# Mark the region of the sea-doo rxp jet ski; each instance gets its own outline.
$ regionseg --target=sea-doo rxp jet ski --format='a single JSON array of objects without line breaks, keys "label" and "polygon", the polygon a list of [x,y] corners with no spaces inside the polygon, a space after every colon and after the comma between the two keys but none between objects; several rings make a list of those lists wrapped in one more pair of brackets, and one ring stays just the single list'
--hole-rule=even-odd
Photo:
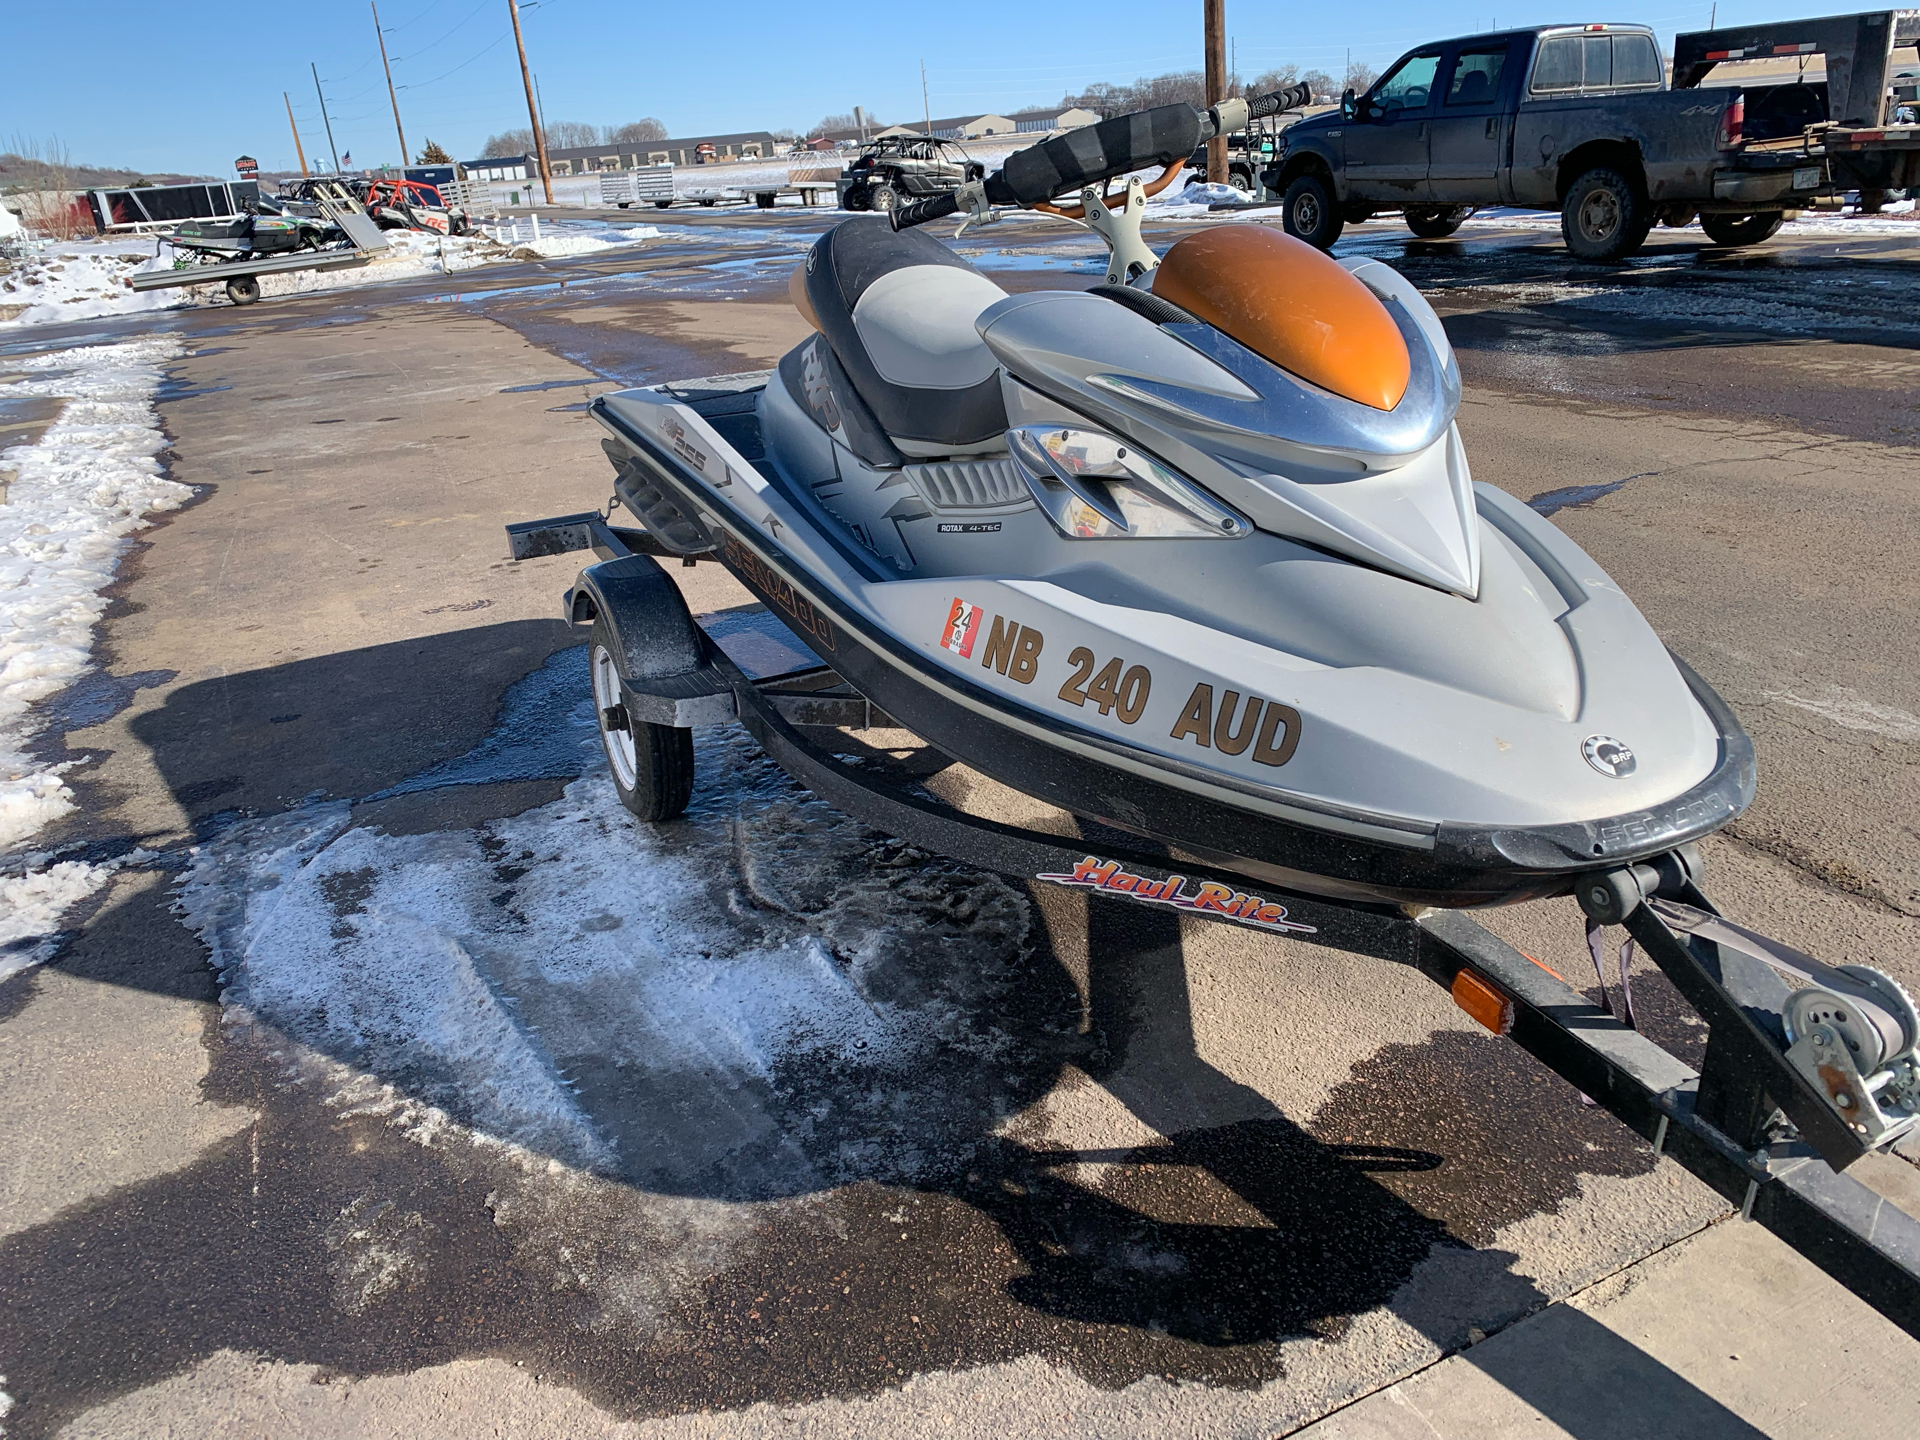
[{"label": "sea-doo rxp jet ski", "polygon": [[[1753,751],[1727,706],[1669,651],[1617,585],[1558,529],[1500,490],[1474,482],[1456,424],[1460,371],[1439,319],[1408,280],[1375,259],[1336,260],[1263,225],[1225,224],[1188,235],[1157,259],[1138,235],[1147,187],[1136,177],[1109,201],[1104,182],[1158,164],[1169,181],[1201,140],[1246,124],[1248,101],[1201,113],[1179,104],[1109,121],[1020,151],[984,182],[824,233],[792,277],[791,297],[816,330],[768,375],[611,393],[592,403],[619,474],[617,494],[665,552],[717,556],[862,695],[939,751],[1061,809],[1293,890],[1338,899],[1466,907],[1566,892],[1578,876],[1670,851],[1731,821],[1754,793]],[[1110,241],[1109,284],[1012,295],[915,225],[958,212],[989,221],[1001,205],[1077,217]],[[679,742],[646,732],[641,753]]]}]

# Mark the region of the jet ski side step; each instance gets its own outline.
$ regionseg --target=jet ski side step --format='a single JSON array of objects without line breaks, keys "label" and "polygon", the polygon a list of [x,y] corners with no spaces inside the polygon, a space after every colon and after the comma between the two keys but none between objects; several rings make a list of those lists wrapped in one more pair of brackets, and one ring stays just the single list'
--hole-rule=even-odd
[{"label": "jet ski side step", "polygon": [[[1085,819],[1075,837],[1000,823],[950,806],[903,772],[843,755],[803,733],[802,727],[893,724],[826,665],[752,679],[706,636],[653,556],[665,553],[646,532],[613,528],[596,512],[509,527],[515,558],[590,549],[602,557],[566,592],[566,613],[575,623],[604,616],[631,663],[621,677],[634,718],[681,726],[737,717],[776,763],[828,803],[911,844],[1032,885],[1054,885],[1412,965],[1448,991],[1459,1007],[1494,1034],[1509,1038],[1580,1091],[1908,1333],[1920,1339],[1920,1221],[1842,1170],[1869,1150],[1920,1129],[1920,1069],[1913,1068],[1920,1013],[1892,980],[1862,966],[1833,969],[1721,919],[1699,888],[1698,860],[1685,851],[1585,877],[1575,891],[1594,926],[1622,923],[1711,1027],[1699,1072],[1460,911],[1300,895],[1219,862]],[[1837,1053],[1851,1025],[1873,1054]],[[1780,973],[1794,974],[1807,988],[1790,992]]]}]

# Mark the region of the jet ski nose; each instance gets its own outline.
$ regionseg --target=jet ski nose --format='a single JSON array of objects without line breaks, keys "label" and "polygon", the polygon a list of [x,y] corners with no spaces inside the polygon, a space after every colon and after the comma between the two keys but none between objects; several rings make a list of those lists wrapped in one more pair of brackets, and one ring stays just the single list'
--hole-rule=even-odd
[{"label": "jet ski nose", "polygon": [[1153,292],[1210,324],[1282,369],[1345,399],[1383,411],[1393,411],[1408,390],[1412,360],[1399,328],[1378,297],[1341,265],[1310,245],[1261,225],[1224,225],[1181,238],[1167,253],[1153,276]]}]

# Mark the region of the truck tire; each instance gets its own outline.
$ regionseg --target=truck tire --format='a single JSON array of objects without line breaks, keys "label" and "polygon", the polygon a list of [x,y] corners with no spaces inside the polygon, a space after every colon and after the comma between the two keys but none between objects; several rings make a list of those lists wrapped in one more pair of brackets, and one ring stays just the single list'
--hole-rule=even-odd
[{"label": "truck tire", "polygon": [[1325,251],[1331,249],[1343,230],[1345,224],[1335,208],[1326,180],[1314,173],[1297,176],[1289,185],[1285,193],[1282,210],[1283,227],[1286,233]]},{"label": "truck tire", "polygon": [[1700,217],[1701,227],[1711,241],[1722,247],[1737,247],[1761,243],[1775,234],[1784,222],[1781,212],[1763,212],[1748,215],[1708,214]]},{"label": "truck tire", "polygon": [[1653,217],[1645,200],[1627,178],[1610,167],[1596,167],[1579,176],[1569,189],[1562,208],[1562,228],[1565,244],[1577,259],[1593,263],[1615,263],[1638,251],[1651,229]]},{"label": "truck tire", "polygon": [[692,730],[640,721],[628,715],[614,654],[619,653],[619,641],[603,617],[595,619],[589,643],[594,699],[601,739],[619,800],[636,818],[651,823],[674,819],[683,813],[691,799],[694,767]]},{"label": "truck tire", "polygon": [[1436,239],[1448,237],[1457,231],[1471,212],[1471,207],[1466,206],[1410,207],[1403,212],[1408,227],[1415,236],[1425,239]]}]

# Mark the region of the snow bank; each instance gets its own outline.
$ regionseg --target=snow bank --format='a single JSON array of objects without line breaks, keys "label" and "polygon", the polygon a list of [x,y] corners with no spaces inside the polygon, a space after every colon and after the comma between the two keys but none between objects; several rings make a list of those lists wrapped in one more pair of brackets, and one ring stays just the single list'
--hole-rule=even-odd
[{"label": "snow bank", "polygon": [[[149,237],[64,243],[31,258],[0,280],[0,328],[28,326],[225,302],[220,283],[142,292],[128,290],[125,283],[137,272],[172,268],[173,252]],[[655,226],[609,227],[591,223],[543,220],[541,240],[532,243],[530,223],[520,225],[528,244],[490,234],[449,237],[410,231],[388,232],[388,246],[363,267],[261,276],[262,296],[277,297],[363,286],[434,274],[453,273],[514,259],[547,259],[584,255],[659,237]]]},{"label": "snow bank", "polygon": [[[31,706],[72,684],[88,667],[94,625],[106,606],[100,592],[112,579],[127,537],[156,512],[174,509],[191,496],[190,488],[163,478],[154,455],[166,445],[151,400],[165,364],[179,353],[179,343],[169,337],[29,356],[12,362],[31,377],[8,388],[8,394],[65,398],[64,410],[36,443],[0,450],[0,471],[12,472],[0,510],[0,850],[18,846],[49,821],[75,808],[62,774],[72,762],[46,762],[31,753],[36,724]],[[47,958],[55,948],[62,915],[97,891],[126,860],[97,864],[28,854],[17,873],[0,880],[0,979]]]}]

